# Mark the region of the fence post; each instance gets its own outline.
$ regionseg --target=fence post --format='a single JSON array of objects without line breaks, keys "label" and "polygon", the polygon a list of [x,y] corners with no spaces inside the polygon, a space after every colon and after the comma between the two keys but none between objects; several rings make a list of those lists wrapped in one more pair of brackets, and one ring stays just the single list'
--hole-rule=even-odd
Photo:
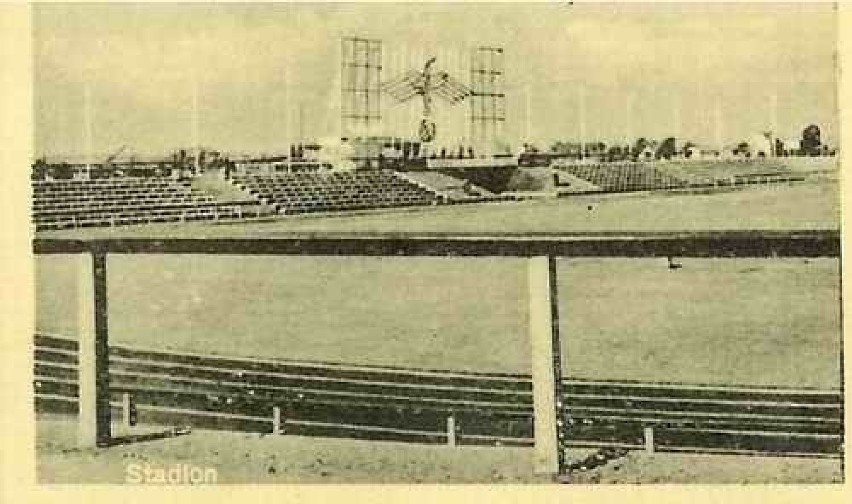
[{"label": "fence post", "polygon": [[534,411],[534,469],[536,473],[557,475],[561,473],[564,463],[564,449],[558,419],[561,418],[561,355],[559,335],[558,312],[555,257],[550,256],[530,257],[528,269],[529,311],[529,334],[531,342],[533,403]]},{"label": "fence post", "polygon": [[134,401],[132,395],[128,392],[122,393],[122,410],[123,424],[127,427],[131,427],[136,425],[135,410],[135,406]]},{"label": "fence post", "polygon": [[651,426],[645,426],[644,429],[644,444],[645,452],[651,454],[655,452],[654,428]]},{"label": "fence post", "polygon": [[79,342],[78,355],[78,389],[79,393],[78,412],[78,445],[82,448],[91,448],[108,445],[111,439],[108,361],[108,347],[106,283],[106,256],[102,253],[94,252],[90,254],[81,254],[78,266],[77,291]]},{"label": "fence post", "polygon": [[455,419],[453,415],[449,415],[446,420],[447,440],[447,445],[453,447],[457,445],[456,436],[456,426]]},{"label": "fence post", "polygon": [[282,421],[281,410],[279,406],[274,406],[272,413],[272,433],[277,435],[282,433],[283,429],[282,428]]}]

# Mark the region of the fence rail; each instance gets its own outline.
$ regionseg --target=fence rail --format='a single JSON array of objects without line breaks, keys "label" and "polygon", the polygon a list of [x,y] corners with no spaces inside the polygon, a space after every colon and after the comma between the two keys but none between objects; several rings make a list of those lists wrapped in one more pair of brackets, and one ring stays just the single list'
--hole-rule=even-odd
[{"label": "fence rail", "polygon": [[[447,444],[451,436],[445,426],[452,417],[454,443],[529,446],[533,441],[533,409],[530,376],[521,375],[495,375],[347,365],[204,356],[111,346],[110,358],[110,397],[116,411],[123,394],[132,394],[141,421],[256,432],[272,432],[274,407],[280,409],[285,433]],[[703,386],[681,384],[635,383],[565,379],[562,384],[567,446],[646,448],[645,428],[655,429],[655,450],[837,457],[842,455],[843,411],[841,391]],[[43,411],[73,411],[77,395],[76,341],[37,334],[35,352],[35,381],[37,405]]]},{"label": "fence rail", "polygon": [[[493,443],[534,442],[535,472],[554,474],[565,470],[565,447],[575,442],[678,450],[836,455],[842,451],[842,401],[838,399],[825,407],[813,396],[801,391],[789,405],[763,392],[745,401],[730,394],[714,402],[718,389],[696,399],[677,387],[661,398],[659,385],[627,390],[625,384],[610,384],[585,394],[578,392],[580,384],[562,381],[556,257],[637,258],[840,257],[841,248],[838,230],[746,231],[476,235],[454,234],[290,234],[265,238],[222,238],[34,239],[35,254],[76,254],[79,258],[78,302],[80,306],[77,387],[80,446],[108,445],[111,440],[110,419],[115,393],[133,393],[151,418],[190,417],[237,429],[246,422],[267,429],[270,406],[279,420],[282,406],[272,404],[285,397],[289,424],[296,432],[352,435],[407,440]],[[352,375],[345,380],[327,368],[294,370],[231,369],[213,358],[169,355],[116,348],[110,354],[107,300],[107,257],[114,254],[309,255],[320,256],[437,257],[514,257],[527,259],[532,378],[517,378],[516,383],[529,383],[529,390],[498,388],[481,377],[458,377],[446,386],[419,384],[386,373],[387,384]],[[74,401],[74,363],[37,361],[41,402]],[[40,347],[40,357],[51,354],[49,348]]]},{"label": "fence rail", "polygon": [[36,254],[114,253],[119,254],[201,254],[378,256],[469,256],[492,257],[534,257],[541,256],[576,257],[840,257],[840,232],[835,230],[788,231],[747,231],[608,233],[556,234],[538,233],[534,235],[511,234],[489,235],[384,233],[372,235],[336,233],[306,233],[267,238],[152,238],[98,239],[35,238],[33,248]]}]

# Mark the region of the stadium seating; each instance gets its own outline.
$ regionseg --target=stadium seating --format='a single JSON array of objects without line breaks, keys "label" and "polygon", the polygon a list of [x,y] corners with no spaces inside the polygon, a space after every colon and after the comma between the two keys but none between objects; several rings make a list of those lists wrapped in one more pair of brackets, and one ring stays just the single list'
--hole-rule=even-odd
[{"label": "stadium seating", "polygon": [[288,214],[295,214],[423,205],[429,205],[438,202],[435,194],[398,176],[391,171],[356,171],[325,173],[293,173],[262,176],[256,175],[235,176],[231,179],[236,185],[269,205],[274,206],[279,213]]},{"label": "stadium seating", "polygon": [[804,174],[794,172],[783,165],[766,161],[755,162],[751,161],[713,161],[709,162],[691,162],[650,164],[646,163],[574,164],[559,164],[555,166],[564,171],[598,186],[603,192],[620,192],[650,190],[665,190],[687,188],[739,187],[748,185],[785,183],[806,180]]},{"label": "stadium seating", "polygon": [[33,220],[37,231],[70,228],[180,221],[207,220],[242,217],[247,209],[241,204],[217,202],[210,196],[193,189],[190,182],[163,178],[117,178],[98,180],[33,181]]},{"label": "stadium seating", "polygon": [[403,172],[396,175],[409,181],[434,193],[443,199],[443,203],[449,204],[464,203],[474,203],[492,201],[502,201],[515,199],[495,194],[481,187],[475,185],[463,179],[451,176],[436,170],[425,170]]},{"label": "stadium seating", "polygon": [[731,160],[727,161],[710,161],[706,162],[698,161],[662,164],[659,168],[678,178],[687,181],[690,187],[738,186],[758,184],[768,184],[804,181],[809,174],[791,169],[786,163],[781,163],[770,160]]},{"label": "stadium seating", "polygon": [[572,175],[588,181],[606,192],[620,192],[650,190],[661,190],[681,188],[688,186],[685,181],[663,172],[650,165],[642,163],[621,163],[617,164],[571,164],[559,165],[558,167]]}]

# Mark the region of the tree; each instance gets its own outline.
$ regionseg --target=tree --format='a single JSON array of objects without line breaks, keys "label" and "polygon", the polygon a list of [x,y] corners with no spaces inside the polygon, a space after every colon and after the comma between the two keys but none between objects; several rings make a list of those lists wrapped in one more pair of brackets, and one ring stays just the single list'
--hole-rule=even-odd
[{"label": "tree", "polygon": [[636,141],[633,147],[632,153],[634,157],[638,156],[650,143],[646,138],[640,136]]},{"label": "tree", "polygon": [[801,148],[805,155],[815,155],[819,154],[821,145],[820,134],[820,130],[818,126],[814,124],[811,124],[804,129],[802,133]]},{"label": "tree", "polygon": [[783,156],[784,154],[784,145],[782,141],[780,139],[776,138],[775,140],[773,150],[774,148],[774,156]]},{"label": "tree", "polygon": [[734,155],[742,154],[748,157],[750,154],[750,145],[746,142],[739,142],[733,151]]},{"label": "tree", "polygon": [[72,179],[74,176],[74,170],[72,166],[66,162],[63,162],[57,165],[53,165],[49,166],[48,173],[51,178],[56,179]]},{"label": "tree", "polygon": [[610,147],[607,151],[606,156],[607,161],[617,161],[623,159],[622,149],[620,145],[615,145]]},{"label": "tree", "polygon": [[38,158],[32,166],[31,179],[34,180],[44,180],[48,172],[48,164],[44,158]]},{"label": "tree", "polygon": [[658,159],[664,159],[668,160],[672,158],[676,153],[676,141],[674,137],[668,137],[660,143],[656,151],[655,157]]}]

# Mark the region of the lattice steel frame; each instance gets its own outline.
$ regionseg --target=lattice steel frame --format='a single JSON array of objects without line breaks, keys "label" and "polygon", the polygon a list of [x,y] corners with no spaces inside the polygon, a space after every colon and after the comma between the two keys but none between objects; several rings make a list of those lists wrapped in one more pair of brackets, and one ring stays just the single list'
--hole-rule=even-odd
[{"label": "lattice steel frame", "polygon": [[382,40],[353,37],[344,37],[341,41],[341,51],[340,55],[341,69],[341,136],[349,138],[365,134],[370,131],[370,127],[381,122],[381,92]]},{"label": "lattice steel frame", "polygon": [[470,134],[472,142],[481,150],[485,147],[493,144],[494,139],[502,134],[502,129],[505,122],[505,107],[503,48],[481,46],[473,49],[471,56],[471,64],[470,87],[472,91],[470,98],[471,111],[470,116]]}]

